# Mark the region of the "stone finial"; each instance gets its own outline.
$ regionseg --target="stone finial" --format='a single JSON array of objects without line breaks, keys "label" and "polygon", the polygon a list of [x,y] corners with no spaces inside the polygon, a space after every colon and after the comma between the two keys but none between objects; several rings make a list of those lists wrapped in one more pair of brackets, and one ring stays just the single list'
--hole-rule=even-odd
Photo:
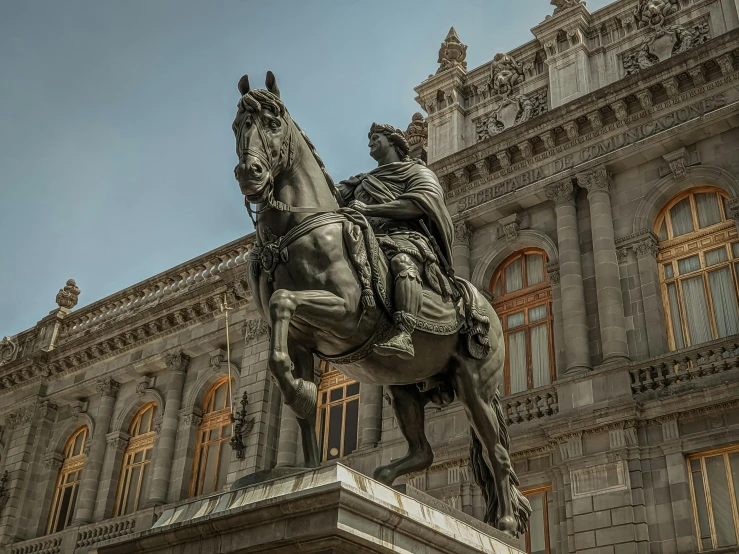
[{"label": "stone finial", "polygon": [[425,143],[428,137],[428,125],[421,113],[418,112],[413,114],[411,123],[408,126],[405,134],[409,144],[412,148],[416,145]]},{"label": "stone finial", "polygon": [[563,11],[574,7],[578,5],[586,5],[582,0],[551,0],[550,4],[556,7],[552,15],[557,15]]},{"label": "stone finial", "polygon": [[497,53],[491,63],[491,69],[488,81],[488,86],[494,93],[499,95],[508,96],[512,94],[514,87],[524,82],[525,76],[522,65],[514,60],[511,56],[501,53]]},{"label": "stone finial", "polygon": [[452,26],[445,40],[441,45],[437,61],[440,65],[437,74],[452,67],[458,66],[466,71],[467,65],[465,60],[466,56],[467,46],[462,44],[454,28]]},{"label": "stone finial", "polygon": [[60,289],[56,297],[56,303],[62,308],[72,309],[77,305],[79,296],[81,292],[73,279],[69,279],[63,289]]}]

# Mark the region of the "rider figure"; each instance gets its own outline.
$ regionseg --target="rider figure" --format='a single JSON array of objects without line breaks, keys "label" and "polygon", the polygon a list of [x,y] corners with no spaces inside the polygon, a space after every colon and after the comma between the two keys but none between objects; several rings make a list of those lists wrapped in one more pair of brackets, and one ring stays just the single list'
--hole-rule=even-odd
[{"label": "rider figure", "polygon": [[369,132],[370,155],[378,162],[378,167],[366,174],[361,174],[339,183],[338,188],[346,205],[367,217],[375,232],[381,247],[390,260],[390,267],[394,280],[395,333],[384,342],[374,346],[374,351],[381,355],[396,355],[407,360],[414,356],[412,336],[423,301],[423,281],[446,300],[453,296],[448,276],[439,268],[441,263],[420,223],[422,220],[433,235],[448,263],[452,264],[451,247],[453,239],[453,225],[444,201],[444,192],[435,174],[420,161],[409,157],[409,145],[402,131],[389,125],[373,123]]}]

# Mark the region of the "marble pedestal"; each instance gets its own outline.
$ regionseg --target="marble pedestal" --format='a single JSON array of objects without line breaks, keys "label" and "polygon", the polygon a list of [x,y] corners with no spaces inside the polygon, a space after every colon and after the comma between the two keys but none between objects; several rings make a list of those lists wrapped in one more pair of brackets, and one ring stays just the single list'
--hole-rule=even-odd
[{"label": "marble pedestal", "polygon": [[152,528],[97,545],[96,553],[103,554],[150,553],[154,554],[245,553],[295,554],[299,553],[332,554],[409,553],[418,554],[520,554],[513,541],[498,531],[438,501],[410,488],[404,494],[337,463],[237,490],[191,500],[166,508]]}]

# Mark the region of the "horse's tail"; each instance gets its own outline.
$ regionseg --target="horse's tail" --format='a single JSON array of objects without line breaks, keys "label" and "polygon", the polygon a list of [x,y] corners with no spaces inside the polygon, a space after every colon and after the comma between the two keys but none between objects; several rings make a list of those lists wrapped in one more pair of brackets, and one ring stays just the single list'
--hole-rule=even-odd
[{"label": "horse's tail", "polygon": [[[476,483],[480,486],[486,505],[484,521],[497,528],[499,499],[496,490],[494,476],[487,464],[483,452],[483,447],[475,431],[471,427],[470,434],[471,439],[470,448],[470,455],[473,472]],[[518,533],[525,533],[532,510],[528,501],[518,489],[519,481],[511,465],[507,468],[509,475],[511,499],[514,514],[518,523]],[[508,433],[499,393],[496,391],[492,404],[498,424],[498,437],[499,443],[508,452],[510,439]],[[489,456],[494,456],[495,452],[490,452]]]}]

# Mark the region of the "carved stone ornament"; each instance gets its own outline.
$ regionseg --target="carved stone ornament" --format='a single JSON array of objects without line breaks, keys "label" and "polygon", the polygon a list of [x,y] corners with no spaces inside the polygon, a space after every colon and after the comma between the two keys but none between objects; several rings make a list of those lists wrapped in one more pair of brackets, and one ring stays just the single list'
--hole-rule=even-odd
[{"label": "carved stone ornament", "polygon": [[19,347],[15,340],[5,336],[0,343],[0,365],[7,363],[14,360],[18,354]]},{"label": "carved stone ornament", "polygon": [[650,27],[658,29],[663,27],[667,17],[675,13],[679,10],[679,0],[639,0],[638,4],[634,12],[634,17],[639,28]]},{"label": "carved stone ornament", "polygon": [[64,455],[61,453],[55,452],[51,452],[44,455],[43,460],[44,465],[49,469],[57,471],[61,468],[64,461]]},{"label": "carved stone ornament", "polygon": [[571,182],[568,180],[549,185],[545,190],[546,195],[548,199],[553,201],[557,204],[562,203],[569,203],[574,202],[574,188]]},{"label": "carved stone ornament", "polygon": [[691,26],[675,25],[651,27],[647,36],[637,50],[626,53],[622,56],[622,63],[627,75],[635,74],[673,56],[705,42],[710,39],[708,20],[704,20]]},{"label": "carved stone ornament", "polygon": [[103,397],[109,397],[115,399],[117,396],[120,386],[118,382],[111,379],[109,379],[98,383],[97,388],[99,394]]},{"label": "carved stone ornament", "polygon": [[520,219],[518,214],[512,214],[499,220],[499,223],[502,229],[503,234],[507,242],[513,242],[518,238],[520,227]]},{"label": "carved stone ornament", "polygon": [[166,356],[165,362],[170,371],[175,372],[186,372],[189,366],[190,361],[190,357],[186,354],[181,351]]},{"label": "carved stone ornament", "polygon": [[441,45],[437,61],[440,65],[437,71],[437,74],[452,67],[460,67],[466,71],[467,65],[465,60],[466,56],[467,46],[462,44],[453,26],[451,27],[444,42]]},{"label": "carved stone ornament", "polygon": [[258,338],[266,334],[268,330],[268,326],[266,322],[260,318],[256,318],[250,320],[246,322],[244,326],[245,332],[245,341],[247,341]]},{"label": "carved stone ornament", "polygon": [[454,229],[454,233],[455,241],[460,244],[464,245],[469,246],[472,234],[472,230],[468,223],[463,221],[455,224]]},{"label": "carved stone ornament", "polygon": [[426,146],[428,138],[428,124],[421,113],[418,112],[413,114],[411,123],[408,126],[405,134],[408,142],[412,150],[416,147],[421,146]]},{"label": "carved stone ornament", "polygon": [[600,191],[608,192],[612,182],[612,177],[609,171],[605,167],[601,167],[594,170],[577,174],[578,185],[588,190],[588,194]]},{"label": "carved stone ornament", "polygon": [[475,121],[477,137],[477,143],[496,135],[505,130],[530,119],[547,111],[547,90],[545,88],[527,95],[514,95],[501,97],[494,106],[492,112],[480,118]]},{"label": "carved stone ornament", "polygon": [[0,479],[0,511],[6,505],[9,498],[9,492],[8,487],[9,475],[7,469]]},{"label": "carved stone ornament", "polygon": [[81,292],[73,279],[69,279],[63,289],[60,289],[56,297],[56,303],[62,308],[72,309],[77,305],[79,296]]},{"label": "carved stone ornament", "polygon": [[676,180],[684,180],[687,176],[688,154],[684,147],[679,149],[679,150],[663,155],[663,159],[667,162]]},{"label": "carved stone ornament", "polygon": [[513,88],[524,82],[525,76],[522,64],[518,63],[510,56],[506,54],[497,53],[491,63],[490,75],[488,79],[487,85],[493,94],[505,96],[510,96],[513,92]]},{"label": "carved stone ornament", "polygon": [[23,407],[14,413],[9,414],[6,419],[6,425],[10,428],[15,428],[29,423],[32,419],[36,409],[36,404],[32,404]]},{"label": "carved stone ornament", "polygon": [[578,5],[584,5],[585,3],[580,0],[551,0],[550,4],[556,7],[552,15],[557,15],[563,11],[577,6]]},{"label": "carved stone ornament", "polygon": [[649,256],[656,257],[659,251],[656,240],[652,236],[634,244],[633,247],[635,253],[638,257],[642,257]]},{"label": "carved stone ornament", "polygon": [[618,264],[623,264],[627,262],[628,249],[624,247],[620,247],[622,248],[617,248],[616,252],[617,256],[617,260]]}]

